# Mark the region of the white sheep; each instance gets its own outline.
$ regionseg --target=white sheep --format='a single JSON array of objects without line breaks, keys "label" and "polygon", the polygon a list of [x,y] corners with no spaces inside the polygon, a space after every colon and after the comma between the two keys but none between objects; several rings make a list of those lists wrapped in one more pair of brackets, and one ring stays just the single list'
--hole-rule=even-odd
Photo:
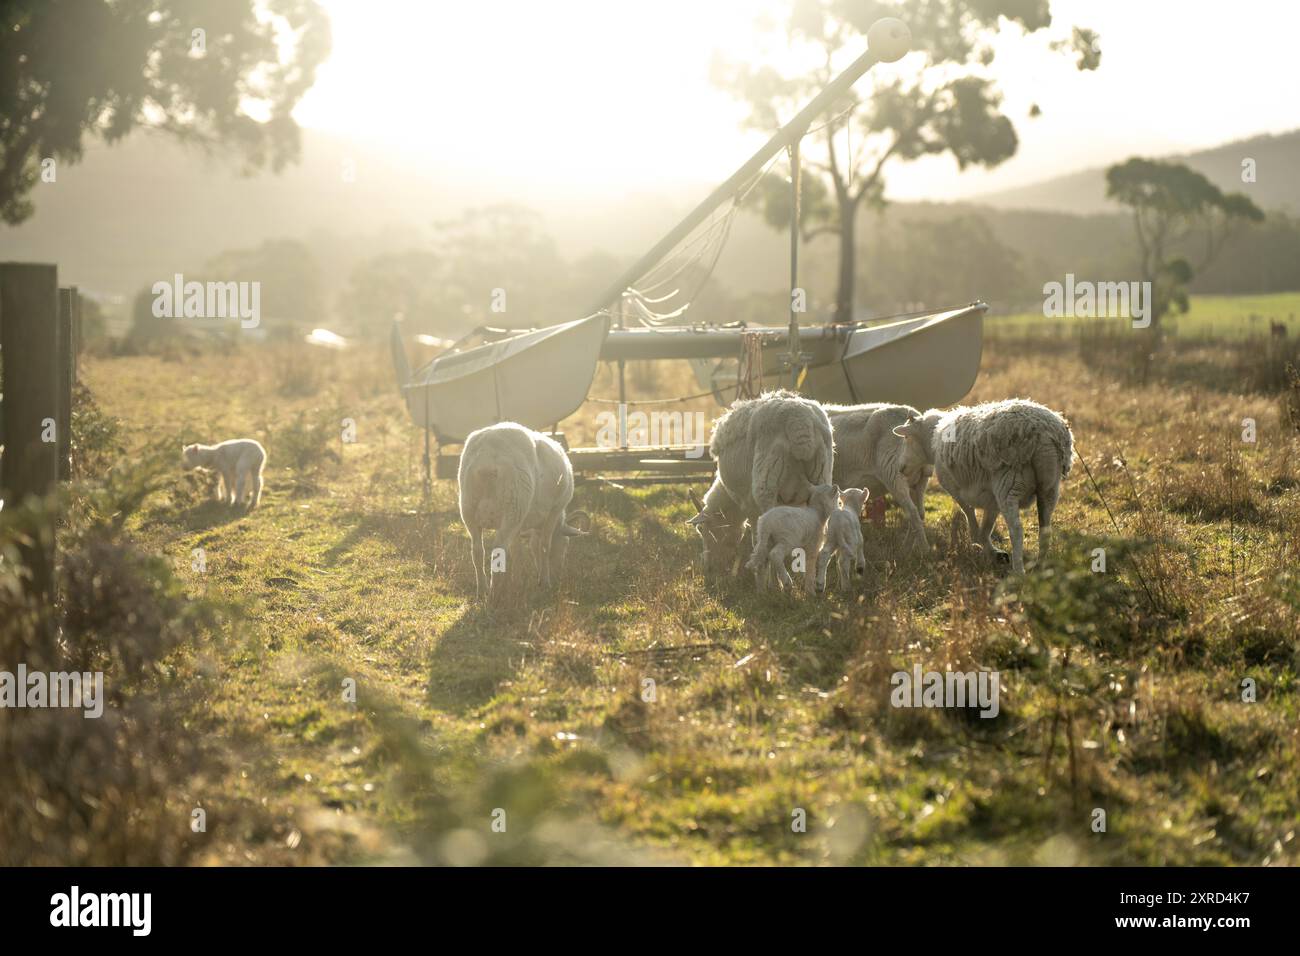
[{"label": "white sheep", "polygon": [[263,486],[263,472],[267,456],[264,447],[255,439],[230,439],[214,445],[192,444],[183,446],[182,463],[187,470],[199,469],[215,472],[218,476],[216,493],[218,501],[231,506],[243,505],[247,491],[247,509],[251,511],[259,504]]},{"label": "white sheep", "polygon": [[831,483],[834,448],[829,418],[818,403],[786,390],[765,393],[756,399],[737,401],[715,422],[709,451],[718,464],[717,480],[751,525],[763,513],[778,505],[802,505],[809,500],[813,487]]},{"label": "white sheep", "polygon": [[833,481],[842,487],[863,487],[878,498],[888,493],[905,514],[910,530],[909,539],[913,548],[924,551],[927,547],[924,520],[924,494],[933,470],[922,455],[893,430],[921,413],[909,406],[876,403],[852,406],[824,405],[833,429],[835,446]]},{"label": "white sheep", "polygon": [[759,589],[764,587],[770,570],[775,572],[780,582],[786,589],[793,590],[793,581],[785,566],[786,557],[797,550],[803,561],[804,590],[811,594],[814,590],[818,556],[824,542],[827,520],[836,509],[840,490],[831,484],[821,484],[813,488],[806,506],[778,506],[767,510],[759,517],[755,530],[755,547],[745,567],[754,572]]},{"label": "white sheep", "polygon": [[703,557],[705,570],[723,570],[734,571],[737,562],[739,545],[746,529],[746,521],[743,512],[723,486],[717,474],[702,501],[691,490],[690,497],[698,513],[686,522],[695,529],[703,542]]},{"label": "white sheep", "polygon": [[[1011,562],[1014,573],[1023,573],[1023,531],[1019,511],[1036,499],[1039,525],[1039,560],[1047,555],[1050,543],[1052,514],[1059,497],[1061,479],[1069,473],[1073,452],[1072,434],[1065,420],[1054,411],[1031,401],[1015,399],[946,411],[931,410],[895,428],[933,466],[940,484],[954,499],[966,517],[973,538],[991,558],[998,556],[989,538],[1000,512],[1006,521],[1011,539]],[[977,522],[974,508],[984,508],[983,521]]]},{"label": "white sheep", "polygon": [[836,558],[837,562],[841,591],[847,593],[852,589],[852,573],[865,574],[866,566],[861,521],[870,491],[863,488],[850,488],[840,491],[839,506],[830,515],[826,523],[825,539],[818,556],[816,587],[818,592],[825,591],[827,568],[831,559]]},{"label": "white sheep", "polygon": [[[567,525],[566,511],[574,492],[573,468],[563,448],[550,437],[509,421],[471,432],[464,443],[458,469],[460,516],[469,534],[478,598],[495,595],[501,587],[501,577],[511,559],[512,546],[520,536],[532,535],[537,569],[542,585],[548,588],[563,569],[568,537],[585,533]],[[485,548],[483,530],[497,531]]]}]

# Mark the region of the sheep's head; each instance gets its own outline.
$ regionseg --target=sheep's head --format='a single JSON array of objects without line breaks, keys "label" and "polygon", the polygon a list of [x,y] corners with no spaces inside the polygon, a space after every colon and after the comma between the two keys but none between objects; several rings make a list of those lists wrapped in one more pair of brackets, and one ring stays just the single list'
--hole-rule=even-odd
[{"label": "sheep's head", "polygon": [[183,446],[181,459],[183,468],[190,470],[200,467],[199,452],[197,443]]},{"label": "sheep's head", "polygon": [[840,491],[840,507],[857,515],[861,518],[865,518],[867,501],[870,495],[869,489],[864,488],[848,488]]},{"label": "sheep's head", "polygon": [[703,546],[704,565],[706,569],[728,570],[733,564],[745,527],[744,519],[733,506],[728,510],[737,512],[732,514],[716,501],[713,495],[702,501],[692,489],[689,494],[698,513],[685,522],[699,533]]},{"label": "sheep's head", "polygon": [[934,413],[927,413],[927,415],[910,415],[906,421],[894,427],[891,433],[905,440],[905,453],[902,465],[904,474],[911,476],[918,468],[930,464],[929,436],[932,428],[932,423],[927,422],[927,416]]},{"label": "sheep's head", "polygon": [[820,514],[823,519],[827,517],[838,508],[841,492],[837,485],[818,485],[813,487],[808,504]]}]

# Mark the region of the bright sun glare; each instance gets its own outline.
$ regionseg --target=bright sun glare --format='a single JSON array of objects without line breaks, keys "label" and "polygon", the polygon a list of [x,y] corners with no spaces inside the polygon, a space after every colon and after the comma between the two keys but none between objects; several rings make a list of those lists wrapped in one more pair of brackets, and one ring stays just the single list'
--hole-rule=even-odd
[{"label": "bright sun glare", "polygon": [[[789,54],[757,25],[786,8],[779,0],[664,0],[649,6],[629,0],[489,0],[427,3],[381,0],[323,0],[333,22],[334,50],[296,114],[302,124],[362,139],[447,175],[490,177],[504,193],[618,195],[674,181],[706,184],[724,178],[762,138],[738,129],[744,109],[708,80],[713,54],[781,66]],[[896,167],[887,178],[894,198],[949,198],[1025,182],[1139,152],[1160,153],[1206,147],[1234,138],[1300,126],[1290,49],[1300,18],[1295,4],[1260,4],[1256,14],[1224,17],[1221,3],[1160,1],[1138,4],[1116,0],[1055,0],[1053,36],[1065,35],[1074,23],[1102,33],[1103,67],[1094,74],[1079,74],[1068,60],[1008,27],[998,39],[995,71],[1021,138],[1020,154],[994,171],[959,174],[949,157]],[[1207,69],[1210,22],[1217,45],[1253,50],[1249,75]],[[1154,37],[1164,53],[1185,49],[1186,55],[1152,56]],[[1097,103],[1125,104],[1120,111],[1100,112]],[[1029,120],[1034,103],[1044,115]]]}]

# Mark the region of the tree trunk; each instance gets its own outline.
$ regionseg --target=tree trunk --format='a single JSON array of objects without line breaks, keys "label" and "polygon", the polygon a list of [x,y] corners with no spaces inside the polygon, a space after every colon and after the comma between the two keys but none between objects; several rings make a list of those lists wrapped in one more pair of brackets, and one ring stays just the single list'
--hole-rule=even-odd
[{"label": "tree trunk", "polygon": [[840,241],[839,271],[834,322],[838,324],[851,323],[854,318],[854,305],[856,278],[856,221],[857,201],[842,199],[840,203],[839,229]]}]

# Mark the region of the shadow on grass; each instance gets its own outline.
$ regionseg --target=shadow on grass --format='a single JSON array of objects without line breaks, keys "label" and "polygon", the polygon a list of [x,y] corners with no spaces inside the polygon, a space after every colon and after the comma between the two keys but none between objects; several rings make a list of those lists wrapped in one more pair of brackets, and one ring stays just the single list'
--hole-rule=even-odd
[{"label": "shadow on grass", "polygon": [[[446,548],[452,545],[444,532],[446,525],[459,517],[455,510],[411,513],[352,513],[340,519],[340,524],[351,524],[350,528],[342,538],[324,553],[323,560],[327,566],[336,566],[359,544],[368,539],[380,539],[398,556],[408,559],[435,562],[444,554]],[[455,541],[463,542],[468,540],[459,536]],[[468,546],[464,548],[468,558]]]}]

